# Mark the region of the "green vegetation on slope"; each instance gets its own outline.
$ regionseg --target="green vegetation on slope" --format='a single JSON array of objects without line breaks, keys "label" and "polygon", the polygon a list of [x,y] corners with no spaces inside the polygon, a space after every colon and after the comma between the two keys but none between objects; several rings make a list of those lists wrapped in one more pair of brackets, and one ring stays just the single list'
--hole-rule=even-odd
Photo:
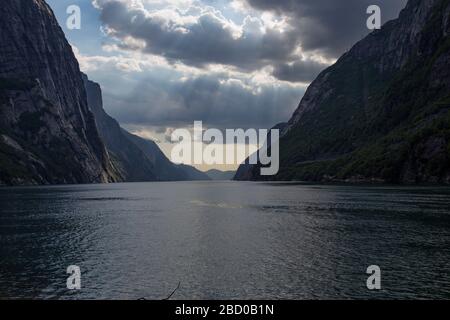
[{"label": "green vegetation on slope", "polygon": [[[326,180],[369,181],[379,181],[396,183],[448,182],[450,171],[450,100],[448,67],[450,62],[450,37],[442,35],[442,15],[446,6],[450,5],[450,0],[442,0],[435,6],[422,32],[420,42],[408,62],[401,68],[379,72],[380,58],[376,57],[347,54],[325,72],[327,79],[318,96],[321,100],[316,104],[314,110],[305,112],[301,118],[281,140],[281,168],[278,175],[268,179],[322,181]],[[253,168],[253,175],[258,176],[258,168]],[[378,34],[373,37],[382,37],[387,34]]]}]

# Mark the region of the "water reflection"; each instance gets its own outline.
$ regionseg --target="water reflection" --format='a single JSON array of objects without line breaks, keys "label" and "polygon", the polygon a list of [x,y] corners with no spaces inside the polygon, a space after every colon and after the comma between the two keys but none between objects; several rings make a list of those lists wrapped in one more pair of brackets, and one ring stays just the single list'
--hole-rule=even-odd
[{"label": "water reflection", "polygon": [[[0,298],[79,299],[136,299],[141,297],[160,299],[166,297],[180,281],[182,283],[173,299],[222,299],[401,298],[450,298],[450,262],[450,190],[445,188],[409,187],[364,187],[222,182],[196,182],[192,183],[148,183],[0,189]],[[367,265],[378,264],[382,269],[382,291],[369,292],[365,286]],[[71,292],[65,288],[68,265],[79,265],[82,271],[82,291]]]}]

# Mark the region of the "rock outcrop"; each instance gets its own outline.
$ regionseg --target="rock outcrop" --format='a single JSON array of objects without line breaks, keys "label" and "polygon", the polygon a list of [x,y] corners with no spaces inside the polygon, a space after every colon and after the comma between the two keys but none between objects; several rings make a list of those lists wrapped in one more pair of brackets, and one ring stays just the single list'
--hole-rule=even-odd
[{"label": "rock outcrop", "polygon": [[102,92],[99,84],[89,80],[87,76],[83,75],[84,82],[86,89],[88,100],[88,104],[94,115],[99,133],[106,146],[108,152],[113,160],[114,165],[119,171],[125,182],[167,181],[208,180],[210,179],[205,173],[201,172],[190,166],[178,166],[174,164],[167,158],[154,141],[151,141],[132,134],[121,127],[117,121],[106,113],[103,107]]},{"label": "rock outcrop", "polygon": [[108,115],[103,108],[102,94],[100,85],[89,80],[86,75],[83,75],[85,85],[88,99],[88,105],[94,115],[99,133],[102,140],[104,142],[109,154],[112,159],[115,166],[119,171],[124,180],[128,182],[155,181],[157,178],[153,164],[141,150],[135,144],[130,141],[117,121]]},{"label": "rock outcrop", "polygon": [[78,64],[72,50],[48,5],[42,0],[9,0],[1,2],[0,11],[0,184],[16,185],[21,184],[57,184],[80,183],[100,183],[120,181],[120,176],[112,164],[108,154],[99,136],[93,116],[88,107],[86,94]]},{"label": "rock outcrop", "polygon": [[122,129],[119,124],[104,111],[100,86],[89,80],[80,71],[78,63],[62,30],[59,26],[51,9],[43,0],[7,0],[0,8],[0,185],[63,184],[150,181],[209,180],[207,175],[191,167],[175,165],[169,161],[154,142],[137,137]]},{"label": "rock outcrop", "polygon": [[242,167],[234,179],[241,180],[296,180],[319,181],[368,181],[398,183],[450,183],[450,0],[410,0],[398,19],[391,21],[359,42],[332,66],[321,73],[308,89],[298,108],[282,133],[280,144],[281,169],[277,176],[261,178],[258,165]]}]

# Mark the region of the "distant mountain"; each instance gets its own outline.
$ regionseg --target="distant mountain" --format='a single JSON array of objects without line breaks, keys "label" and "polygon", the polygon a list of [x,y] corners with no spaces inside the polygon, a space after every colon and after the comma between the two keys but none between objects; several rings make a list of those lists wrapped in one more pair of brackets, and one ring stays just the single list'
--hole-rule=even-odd
[{"label": "distant mountain", "polygon": [[[248,180],[255,180],[258,175],[255,170],[259,170],[259,166],[257,165],[250,164],[249,161],[250,157],[249,157],[239,166],[237,171],[235,173],[233,180],[239,180],[243,181]],[[279,132],[283,132],[287,127],[287,123],[283,122],[278,124],[271,128],[268,135],[266,142],[269,145],[266,147],[270,148],[271,138],[271,137],[270,133],[272,129],[279,130]]]},{"label": "distant mountain", "polygon": [[157,177],[153,163],[141,149],[133,143],[120,126],[118,122],[107,114],[103,109],[102,94],[100,87],[97,83],[88,80],[87,76],[83,75],[84,84],[86,89],[89,106],[94,115],[98,130],[102,139],[106,146],[110,156],[113,160],[116,168],[118,169],[124,181],[132,182],[143,181],[156,181]]},{"label": "distant mountain", "polygon": [[213,169],[206,172],[206,174],[213,180],[220,180],[224,181],[228,180],[232,180],[235,175],[236,172],[234,171],[222,171]]},{"label": "distant mountain", "polygon": [[184,172],[186,176],[186,180],[196,181],[194,180],[202,181],[207,181],[212,179],[205,173],[191,166],[190,166],[182,164],[181,165],[177,165],[177,169],[178,168]]},{"label": "distant mountain", "polygon": [[142,150],[151,161],[156,171],[155,171],[159,180],[164,181],[185,181],[206,180],[210,180],[206,174],[188,165],[176,165],[169,160],[159,148],[154,141],[147,140],[132,134],[124,130],[123,130],[126,136]]},{"label": "distant mountain", "polygon": [[88,104],[94,115],[99,132],[116,167],[125,181],[130,182],[161,181],[210,180],[207,175],[189,166],[178,166],[173,164],[163,153],[153,141],[147,140],[132,134],[120,127],[119,123],[105,112],[103,106],[101,89],[99,84],[89,80],[87,76],[83,75],[84,82],[86,89],[88,100]]},{"label": "distant mountain", "polygon": [[395,183],[450,183],[450,0],[410,0],[398,19],[385,24],[382,29],[374,32],[358,43],[332,66],[321,73],[308,89],[298,108],[283,131],[280,143],[281,168],[278,175],[271,177],[260,177],[258,165],[243,167],[235,179],[268,180],[347,181],[371,181]]},{"label": "distant mountain", "polygon": [[72,50],[48,5],[42,0],[8,0],[1,3],[0,11],[0,184],[16,185],[25,184],[99,183],[121,181],[120,175],[114,167],[99,136],[93,116],[88,107],[86,94],[78,64]]}]

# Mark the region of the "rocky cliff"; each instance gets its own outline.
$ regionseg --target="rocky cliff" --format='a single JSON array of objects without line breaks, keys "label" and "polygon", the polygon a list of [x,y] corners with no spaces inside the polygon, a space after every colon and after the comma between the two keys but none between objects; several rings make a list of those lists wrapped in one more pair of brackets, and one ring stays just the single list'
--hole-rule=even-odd
[{"label": "rocky cliff", "polygon": [[87,76],[83,75],[85,85],[88,99],[88,105],[94,115],[99,133],[102,140],[107,148],[109,154],[124,180],[129,182],[152,181],[157,180],[155,169],[152,163],[142,151],[133,143],[127,137],[117,121],[108,115],[103,108],[102,93],[99,84],[88,80]]},{"label": "rocky cliff", "polygon": [[89,80],[87,76],[83,74],[83,78],[86,89],[88,100],[88,104],[94,115],[99,133],[106,146],[115,166],[118,170],[125,181],[130,182],[163,181],[210,180],[207,175],[189,166],[176,166],[167,158],[154,141],[147,140],[132,134],[120,127],[119,123],[113,118],[106,113],[103,107],[102,92],[99,84]]},{"label": "rocky cliff", "polygon": [[265,179],[276,180],[343,181],[371,181],[397,183],[450,183],[450,0],[410,0],[398,18],[384,25],[382,29],[374,32],[358,43],[332,66],[321,73],[308,89],[298,108],[282,133],[280,144],[281,169],[276,177],[259,177],[259,165],[242,167],[235,178],[255,180]]},{"label": "rocky cliff", "polygon": [[88,107],[86,94],[78,64],[70,47],[49,6],[42,0],[9,0],[1,2],[0,11],[0,184],[50,184],[112,182],[120,179],[99,136],[93,116]]},{"label": "rocky cliff", "polygon": [[129,138],[129,140],[139,147],[150,160],[155,168],[157,175],[158,181],[201,181],[210,180],[210,177],[205,173],[189,165],[176,165],[170,161],[160,149],[154,141],[148,140],[132,134],[124,130],[124,134]]}]

